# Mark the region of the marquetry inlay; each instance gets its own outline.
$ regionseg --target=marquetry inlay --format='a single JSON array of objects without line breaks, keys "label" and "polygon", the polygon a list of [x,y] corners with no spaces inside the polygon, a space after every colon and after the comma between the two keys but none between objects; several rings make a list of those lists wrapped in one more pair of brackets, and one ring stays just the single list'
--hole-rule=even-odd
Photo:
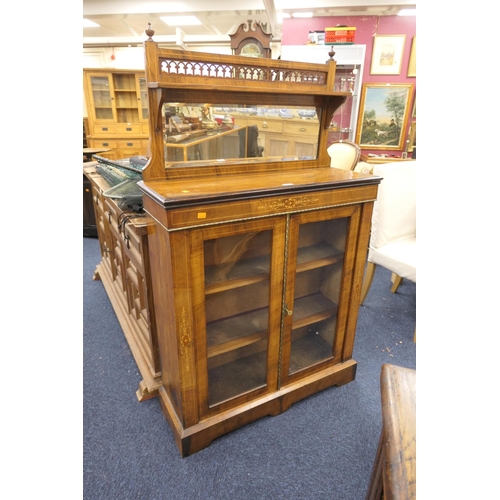
[{"label": "marquetry inlay", "polygon": [[185,308],[182,308],[180,318],[180,333],[181,331],[180,340],[181,356],[184,358],[185,368],[188,373],[190,370],[190,364],[191,352],[190,348],[192,343],[192,334],[187,315]]},{"label": "marquetry inlay", "polygon": [[319,196],[301,196],[299,197],[291,197],[284,199],[272,200],[268,202],[262,200],[258,206],[258,210],[267,211],[274,211],[287,210],[297,208],[306,207],[315,204],[319,202]]}]

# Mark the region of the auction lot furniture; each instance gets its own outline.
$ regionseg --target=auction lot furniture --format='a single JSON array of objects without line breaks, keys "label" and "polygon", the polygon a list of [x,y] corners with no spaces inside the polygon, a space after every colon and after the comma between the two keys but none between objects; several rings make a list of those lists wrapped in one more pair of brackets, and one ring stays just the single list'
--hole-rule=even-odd
[{"label": "auction lot furniture", "polygon": [[[150,38],[145,44],[151,156],[140,181],[146,215],[152,301],[161,371],[160,403],[182,456],[197,452],[222,435],[266,415],[276,415],[288,409],[291,404],[328,387],[348,383],[354,379],[357,365],[352,356],[372,211],[381,178],[371,175],[331,168],[327,148],[328,129],[333,114],[350,93],[333,91],[336,63],[331,57],[327,64],[294,63],[285,61],[162,49]],[[206,102],[233,110],[254,107],[268,113],[294,115],[296,110],[316,111],[318,136],[311,143],[317,144],[306,155],[269,156],[264,146],[263,157],[187,161],[169,161],[165,159],[163,114],[178,103],[203,106]]]},{"label": "auction lot furniture", "polygon": [[367,497],[367,500],[411,500],[416,498],[416,370],[388,364],[384,364],[381,370],[382,430]]},{"label": "auction lot furniture", "polygon": [[94,276],[94,280],[101,280],[116,314],[142,377],[136,395],[140,401],[157,396],[161,378],[154,313],[152,309],[151,284],[146,219],[142,214],[120,209],[116,201],[103,195],[111,186],[96,170],[96,161],[84,164],[84,174],[91,186],[97,233],[100,245],[101,259]]}]

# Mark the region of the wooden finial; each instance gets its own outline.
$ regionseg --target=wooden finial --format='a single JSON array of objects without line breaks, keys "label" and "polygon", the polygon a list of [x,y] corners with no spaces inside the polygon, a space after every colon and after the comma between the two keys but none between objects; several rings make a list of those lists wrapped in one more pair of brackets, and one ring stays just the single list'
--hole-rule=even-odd
[{"label": "wooden finial", "polygon": [[329,52],[328,53],[328,54],[330,58],[330,60],[333,60],[333,56],[335,55],[335,52],[332,47]]},{"label": "wooden finial", "polygon": [[153,41],[152,38],[155,32],[151,28],[151,23],[148,23],[148,27],[145,31],[146,35],[149,37],[148,40],[149,41]]}]

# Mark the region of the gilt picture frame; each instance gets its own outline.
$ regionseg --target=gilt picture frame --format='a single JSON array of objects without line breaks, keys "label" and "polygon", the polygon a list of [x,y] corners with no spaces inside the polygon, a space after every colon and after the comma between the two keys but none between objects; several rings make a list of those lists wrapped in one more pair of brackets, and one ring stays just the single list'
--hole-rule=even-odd
[{"label": "gilt picture frame", "polygon": [[416,39],[416,35],[415,35],[412,40],[411,50],[408,65],[407,73],[407,77],[416,77],[416,47],[417,43]]},{"label": "gilt picture frame", "polygon": [[414,84],[407,84],[364,83],[362,87],[357,129],[355,142],[363,149],[402,150],[407,129],[408,121],[411,111],[410,106],[413,95]]},{"label": "gilt picture frame", "polygon": [[399,75],[401,71],[402,62],[406,38],[406,35],[374,35],[370,75]]}]

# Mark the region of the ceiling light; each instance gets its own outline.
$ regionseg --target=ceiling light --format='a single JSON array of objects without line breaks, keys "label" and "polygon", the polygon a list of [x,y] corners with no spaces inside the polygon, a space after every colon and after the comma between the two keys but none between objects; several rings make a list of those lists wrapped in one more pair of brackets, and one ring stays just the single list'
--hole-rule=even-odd
[{"label": "ceiling light", "polygon": [[416,9],[401,9],[403,10],[399,11],[397,15],[400,16],[416,16]]},{"label": "ceiling light", "polygon": [[83,19],[83,28],[100,27],[100,25],[91,21],[87,19]]},{"label": "ceiling light", "polygon": [[313,17],[313,13],[311,12],[295,12],[297,13],[292,13],[292,17],[297,18],[309,18]]},{"label": "ceiling light", "polygon": [[194,16],[190,15],[185,16],[164,16],[159,18],[169,26],[185,26],[200,25],[202,24],[200,20]]}]

